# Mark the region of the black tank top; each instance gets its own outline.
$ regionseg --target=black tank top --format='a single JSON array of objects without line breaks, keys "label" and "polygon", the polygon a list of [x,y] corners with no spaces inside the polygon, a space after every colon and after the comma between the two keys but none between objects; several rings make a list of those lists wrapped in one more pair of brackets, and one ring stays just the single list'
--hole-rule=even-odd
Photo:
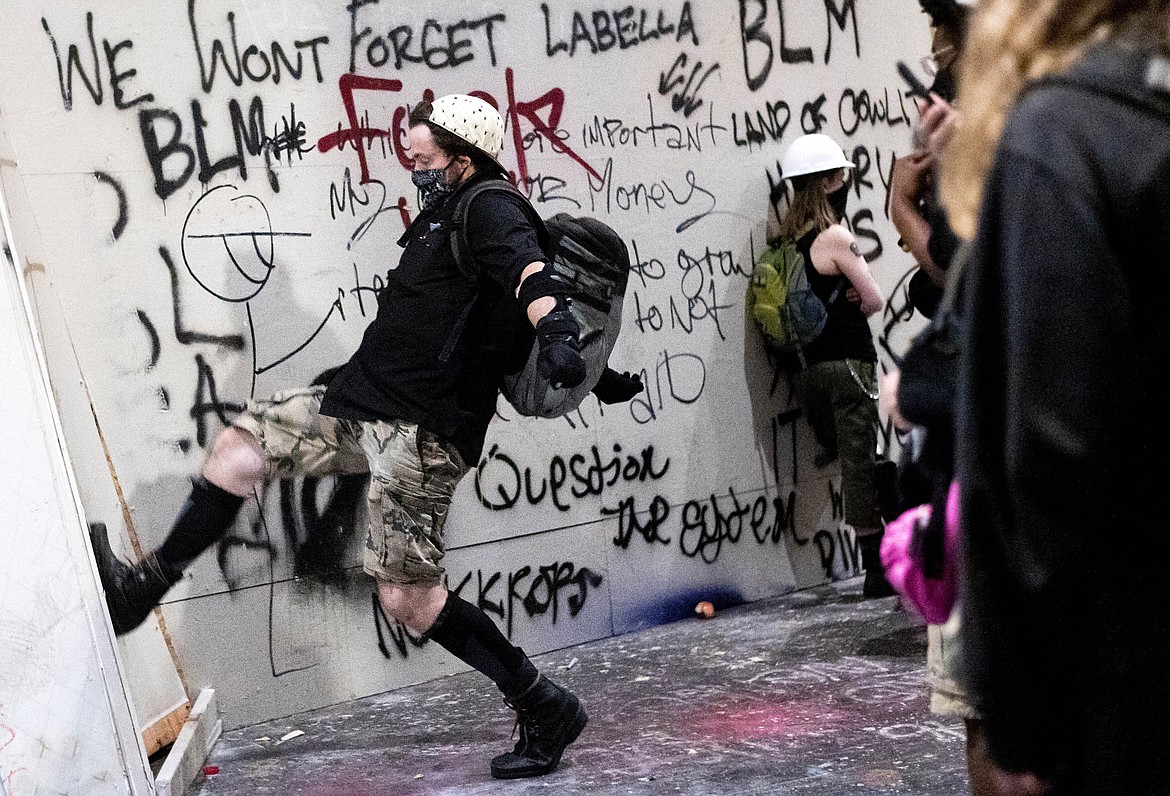
[{"label": "black tank top", "polygon": [[847,301],[845,293],[850,284],[847,278],[842,275],[824,275],[818,272],[813,265],[810,248],[820,231],[813,230],[801,237],[795,244],[805,259],[805,268],[812,290],[826,305],[828,317],[823,332],[804,349],[806,362],[810,365],[820,362],[852,359],[877,362],[876,350],[868,320],[857,303]]}]

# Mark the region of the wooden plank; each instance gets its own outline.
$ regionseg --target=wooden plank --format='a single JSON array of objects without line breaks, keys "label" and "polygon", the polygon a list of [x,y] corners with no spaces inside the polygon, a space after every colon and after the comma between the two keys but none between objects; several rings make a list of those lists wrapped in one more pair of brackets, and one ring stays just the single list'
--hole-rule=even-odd
[{"label": "wooden plank", "polygon": [[186,701],[171,711],[167,713],[143,729],[142,736],[147,755],[150,756],[175,742],[184,724],[188,719],[191,713],[191,701]]},{"label": "wooden plank", "polygon": [[188,787],[198,776],[210,750],[222,732],[222,722],[219,718],[214,689],[203,689],[190,712],[155,780],[156,796],[182,796]]}]

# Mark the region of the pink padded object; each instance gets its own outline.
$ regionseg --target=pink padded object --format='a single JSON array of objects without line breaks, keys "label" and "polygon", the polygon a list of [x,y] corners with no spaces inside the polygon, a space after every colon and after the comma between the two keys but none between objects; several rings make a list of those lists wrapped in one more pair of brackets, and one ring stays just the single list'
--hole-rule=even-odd
[{"label": "pink padded object", "polygon": [[959,502],[957,482],[951,482],[946,507],[943,572],[941,578],[934,580],[925,577],[922,562],[915,557],[913,542],[915,529],[925,526],[931,515],[931,505],[925,504],[909,509],[887,525],[882,539],[880,554],[887,580],[922,616],[929,624],[944,624],[949,617],[957,599],[959,542],[958,514]]}]

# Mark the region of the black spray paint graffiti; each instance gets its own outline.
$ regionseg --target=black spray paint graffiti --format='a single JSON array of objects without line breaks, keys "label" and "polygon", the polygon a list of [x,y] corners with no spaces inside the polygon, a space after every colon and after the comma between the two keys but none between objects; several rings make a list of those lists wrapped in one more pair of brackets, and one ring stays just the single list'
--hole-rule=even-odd
[{"label": "black spray paint graffiti", "polygon": [[[196,425],[196,442],[201,447],[205,445],[208,437],[208,415],[214,415],[226,424],[228,416],[242,410],[242,405],[220,400],[218,396],[213,373],[201,354],[195,354],[194,361],[198,376],[196,389],[190,414]],[[168,272],[172,301],[173,331],[175,338],[181,345],[188,346],[198,343],[206,343],[236,351],[244,349],[243,336],[234,334],[219,335],[190,330],[184,323],[178,272],[166,247],[159,247],[159,253]],[[145,311],[138,309],[136,313],[150,340],[151,352],[147,370],[151,370],[157,365],[161,352],[161,343],[157,329]],[[161,408],[165,409],[170,407],[170,397],[165,387],[159,387]],[[190,440],[185,438],[177,441],[176,445],[185,453],[190,449]]]},{"label": "black spray paint graffiti", "polygon": [[[618,516],[618,530],[612,541],[615,547],[627,550],[636,535],[649,545],[676,546],[684,557],[714,565],[727,547],[754,540],[758,546],[778,545],[787,532],[799,548],[813,544],[825,576],[831,578],[842,572],[857,574],[860,565],[859,547],[840,526],[834,530],[819,529],[810,537],[800,536],[795,522],[797,497],[794,489],[786,497],[759,495],[754,499],[742,502],[730,485],[725,496],[712,494],[707,499],[686,501],[677,513],[664,496],[656,495],[650,500],[648,509],[638,509],[636,496],[625,497],[616,507],[601,507],[603,516]],[[834,522],[843,517],[843,496],[830,482],[828,487]],[[673,526],[666,527],[673,516]]]},{"label": "black spray paint graffiti", "polygon": [[365,214],[347,242],[347,249],[352,249],[353,245],[368,234],[382,214],[397,211],[404,227],[409,227],[410,218],[406,197],[400,196],[396,204],[389,204],[389,192],[385,182],[372,178],[355,186],[350,168],[346,166],[340,186],[331,182],[329,189],[329,198],[330,216],[334,219],[347,212],[353,217],[357,218],[359,206],[365,209]]},{"label": "black spray paint graffiti", "polygon": [[713,214],[718,203],[714,193],[698,184],[698,178],[693,170],[688,170],[680,181],[663,179],[650,182],[637,181],[627,184],[615,180],[613,158],[609,158],[598,180],[589,176],[590,210],[595,213],[603,211],[608,215],[620,211],[644,211],[647,215],[680,207],[688,207],[693,202],[710,206],[703,207],[700,213],[684,220],[676,227],[676,231],[681,233],[699,221]]},{"label": "black spray paint graffiti", "polygon": [[[335,299],[319,325],[298,346],[262,365],[256,343],[256,331],[250,303],[263,289],[276,265],[274,239],[308,237],[313,233],[273,230],[271,218],[263,201],[253,194],[241,194],[235,185],[219,185],[203,194],[193,205],[185,221],[182,233],[182,255],[189,274],[203,289],[219,300],[229,303],[241,303],[245,306],[252,359],[252,381],[248,394],[253,395],[256,377],[287,361],[302,351],[320,334],[335,312],[345,321],[341,299]],[[222,259],[225,250],[233,268],[225,272]]]},{"label": "black spray paint graffiti", "polygon": [[194,331],[187,328],[183,319],[184,315],[180,295],[179,274],[168,250],[165,246],[159,246],[159,253],[167,270],[171,289],[173,317],[173,330],[175,338],[179,343],[186,346],[195,343],[209,343],[236,351],[243,350],[245,343],[243,335],[229,334],[220,335]]},{"label": "black spray paint graffiti", "polygon": [[94,171],[93,176],[97,181],[110,186],[116,194],[118,202],[118,214],[111,231],[112,240],[116,241],[120,238],[128,222],[128,204],[126,194],[122,186],[113,176],[101,171]]},{"label": "black spray paint graffiti", "polygon": [[713,73],[719,71],[720,66],[717,62],[704,67],[702,60],[695,60],[691,66],[686,53],[680,53],[668,71],[659,74],[658,93],[663,96],[671,94],[671,107],[675,112],[682,111],[685,118],[689,118],[704,102],[698,95],[704,84]]},{"label": "black spray paint graffiti", "polygon": [[[282,124],[273,128],[273,135],[268,136],[264,115],[264,106],[260,96],[254,96],[246,117],[239,101],[233,97],[228,103],[228,113],[234,147],[231,153],[213,162],[209,153],[206,129],[209,125],[198,99],[191,101],[191,117],[195,140],[194,148],[183,140],[183,119],[176,111],[165,108],[150,108],[139,111],[139,129],[146,155],[153,175],[156,195],[165,200],[184,186],[199,165],[198,180],[206,186],[217,174],[235,171],[243,182],[248,179],[248,157],[262,156],[270,188],[277,194],[280,189],[279,179],[274,167],[285,154],[287,163],[291,164],[294,152],[300,159],[314,147],[306,142],[304,123],[296,121],[296,109],[291,104],[289,117],[282,117]],[[165,131],[160,139],[160,129]]]},{"label": "black spray paint graffiti", "polygon": [[[139,130],[154,177],[156,194],[164,200],[179,190],[199,167],[198,179],[206,185],[216,174],[236,170],[241,180],[247,180],[247,156],[264,156],[268,179],[274,193],[280,190],[274,167],[284,153],[290,165],[294,152],[299,157],[313,148],[306,142],[304,125],[296,120],[295,106],[290,106],[290,114],[268,135],[262,99],[257,95],[250,103],[246,116],[239,100],[232,97],[227,104],[235,152],[213,162],[209,153],[206,128],[210,125],[199,100],[192,100],[190,129],[194,131],[195,147],[183,141],[183,119],[173,109],[153,107],[139,110]],[[56,59],[60,94],[66,111],[74,108],[74,78],[78,77],[96,106],[104,102],[106,81],[110,85],[115,107],[123,110],[154,99],[153,93],[144,93],[127,100],[122,83],[136,77],[137,69],[118,66],[118,56],[134,46],[129,38],[112,45],[107,38],[102,40],[106,64],[99,58],[92,13],[86,13],[86,26],[91,62],[88,73],[82,62],[81,50],[75,43],[68,46],[64,57],[46,18],[41,20]],[[295,65],[279,43],[271,43],[271,56],[253,44],[240,51],[233,14],[228,12],[234,70],[222,41],[214,39],[209,58],[205,63],[194,16],[195,0],[189,0],[189,15],[194,46],[198,57],[204,91],[210,93],[219,63],[236,87],[242,85],[245,77],[257,83],[271,78],[279,84],[282,71],[299,80],[306,68],[301,48],[310,47],[318,81],[322,79],[316,46],[328,42],[327,36],[295,44]]]},{"label": "black spray paint graffiti", "polygon": [[692,152],[702,152],[706,141],[713,149],[719,145],[717,134],[725,134],[728,128],[714,123],[714,106],[708,106],[707,120],[693,122],[684,127],[674,122],[656,120],[653,97],[647,94],[648,119],[645,123],[637,122],[617,117],[595,115],[583,124],[581,132],[582,148],[597,147],[607,147],[611,149],[647,147]]},{"label": "black spray paint graffiti", "polygon": [[745,110],[732,115],[732,137],[736,146],[751,149],[769,142],[775,143],[781,140],[792,119],[792,113],[789,103],[783,100],[774,100],[766,103],[764,108],[751,111]]},{"label": "black spray paint graffiti", "polygon": [[832,531],[825,529],[818,529],[812,538],[818,553],[822,570],[826,578],[831,579],[840,575],[851,576],[861,573],[860,549],[856,538],[846,533],[844,529],[838,528]]},{"label": "black spray paint graffiti", "polygon": [[[854,136],[863,125],[873,127],[882,126],[892,128],[912,125],[912,120],[906,105],[906,96],[900,91],[883,88],[880,96],[867,90],[848,87],[841,90],[837,103],[837,121],[841,131],[847,137]],[[781,141],[793,119],[792,105],[787,100],[777,99],[765,103],[764,107],[738,112],[732,116],[732,139],[736,146],[749,149]],[[828,120],[824,110],[829,98],[823,94],[802,105],[799,121],[803,133],[822,132]]]},{"label": "black spray paint graffiti", "polygon": [[[675,539],[679,550],[686,558],[697,558],[708,564],[715,564],[726,544],[735,545],[741,540],[744,530],[750,530],[751,536],[759,545],[778,544],[787,529],[795,535],[794,513],[795,507],[795,493],[788,495],[787,504],[780,497],[770,498],[761,494],[751,501],[741,503],[733,488],[729,487],[726,496],[710,495],[708,499],[687,501],[678,513],[679,517],[669,536],[663,527],[674,514],[674,509],[662,494],[650,499],[649,510],[638,511],[636,496],[625,497],[616,507],[601,507],[602,516],[618,516],[618,531],[612,541],[617,548],[627,550],[636,533],[648,544],[670,545]],[[638,520],[641,513],[647,514],[645,521]],[[730,509],[723,508],[729,501]]]},{"label": "black spray paint graffiti", "polygon": [[[365,67],[381,68],[393,61],[393,67],[397,72],[409,63],[422,64],[433,70],[452,68],[474,60],[477,54],[476,43],[469,34],[482,31],[481,35],[486,45],[491,66],[496,66],[496,56],[494,44],[494,25],[505,22],[506,14],[498,13],[475,19],[463,19],[446,24],[434,19],[427,19],[418,30],[407,23],[388,28],[387,34],[375,33],[371,27],[358,21],[359,10],[367,6],[377,6],[381,0],[351,0],[345,7],[350,13],[350,51],[349,72],[366,71]],[[364,41],[365,63],[359,71],[358,54]]]},{"label": "black spray paint graffiti", "polygon": [[[283,554],[288,554],[294,562],[294,574],[298,577],[308,576],[325,585],[344,590],[349,582],[349,572],[342,565],[344,554],[351,545],[357,518],[356,509],[369,481],[367,475],[346,475],[323,480],[314,478],[288,479],[269,485],[263,494],[256,494],[260,513],[250,527],[250,536],[231,534],[221,540],[217,547],[217,562],[230,589],[238,587],[246,573],[255,571],[255,567],[242,565],[251,562],[250,552],[260,553],[267,570],[268,598],[268,648],[272,677],[277,678],[313,667],[316,663],[291,667],[279,667],[273,619],[277,576],[274,562]],[[268,495],[274,490],[278,491],[283,536],[276,536],[270,531],[266,518]],[[318,506],[320,488],[323,482],[332,482],[323,509]],[[321,383],[329,374],[324,374],[313,383]]]},{"label": "black spray paint graffiti", "polygon": [[548,461],[547,476],[535,473],[531,467],[521,468],[513,457],[502,451],[497,444],[492,446],[477,467],[475,478],[476,497],[482,505],[496,511],[510,509],[518,505],[522,497],[531,505],[540,505],[546,498],[559,510],[566,513],[571,507],[571,500],[601,495],[619,484],[642,483],[661,479],[670,470],[670,458],[656,466],[654,445],[647,446],[637,455],[625,453],[620,444],[613,444],[612,455],[603,456],[595,444],[588,454],[555,455]]},{"label": "black spray paint graffiti", "polygon": [[[48,37],[55,57],[60,91],[64,108],[71,111],[73,104],[73,79],[76,72],[95,104],[100,106],[104,98],[104,80],[95,37],[93,13],[89,11],[86,15],[86,29],[92,61],[92,75],[87,74],[81,63],[80,51],[77,45],[70,44],[63,64],[59,47],[46,18],[41,18],[42,27]],[[115,107],[119,109],[126,109],[140,103],[153,101],[154,95],[149,93],[141,94],[130,100],[126,100],[122,82],[131,79],[138,73],[133,67],[120,72],[117,63],[118,54],[133,47],[132,40],[123,40],[112,46],[108,39],[102,39],[106,69]]]},{"label": "black spray paint graffiti", "polygon": [[[765,84],[772,70],[775,56],[772,33],[769,29],[769,0],[739,0],[741,37],[745,78],[750,91],[756,92]],[[843,0],[839,6],[834,0],[824,0],[826,24],[826,43],[823,63],[828,64],[831,59],[834,25],[843,33],[851,17],[855,54],[860,58],[861,46],[856,11],[856,0]],[[774,0],[777,14],[780,61],[786,64],[814,63],[812,47],[792,47],[788,45],[785,21],[785,0]]]},{"label": "black spray paint graffiti", "polygon": [[236,87],[242,86],[245,78],[254,83],[261,83],[270,79],[278,86],[285,73],[294,80],[301,80],[306,68],[305,50],[309,51],[316,83],[323,83],[323,78],[318,47],[328,44],[329,36],[319,36],[312,39],[294,41],[291,47],[273,41],[266,45],[249,44],[241,53],[234,12],[229,11],[226,15],[231,47],[231,60],[223,42],[218,38],[213,39],[206,60],[200,40],[199,29],[196,20],[196,0],[188,0],[188,19],[199,68],[203,93],[212,94],[218,65],[222,64],[225,74]]},{"label": "black spray paint graffiti", "polygon": [[[733,308],[733,304],[719,303],[719,284],[729,279],[744,280],[750,277],[751,265],[738,260],[731,250],[712,251],[708,245],[701,254],[681,248],[677,250],[676,258],[679,296],[669,296],[665,309],[644,297],[641,290],[634,290],[634,321],[640,333],[649,334],[663,331],[669,319],[669,328],[689,334],[694,332],[697,324],[705,322],[713,326],[722,341],[726,339],[720,319],[720,313]],[[633,261],[631,269],[644,285],[663,280],[669,275],[661,260],[654,258],[643,260],[636,241],[632,241]]]},{"label": "black spray paint graffiti", "polygon": [[705,390],[707,370],[705,362],[699,355],[687,352],[673,354],[664,349],[656,361],[653,371],[641,370],[642,382],[647,385],[647,389],[629,402],[631,417],[641,426],[657,420],[659,412],[663,412],[670,403],[689,405],[699,400]]},{"label": "black spray paint graffiti", "polygon": [[[673,39],[676,43],[688,39],[697,46],[699,41],[690,0],[682,5],[675,22],[669,22],[666,10],[659,9],[655,20],[652,10],[629,5],[617,10],[601,9],[590,12],[573,11],[571,21],[567,24],[559,19],[555,25],[548,5],[542,2],[541,7],[544,18],[546,39],[545,54],[550,58],[562,53],[573,57],[581,47],[594,55],[614,50],[623,51],[652,41]],[[563,37],[563,30],[570,28],[567,42]],[[554,28],[558,33],[554,42]]]},{"label": "black spray paint graffiti", "polygon": [[[344,322],[344,309],[340,298],[334,300],[324,318],[305,340],[290,350],[261,365],[257,348],[255,327],[249,302],[262,291],[276,265],[275,239],[305,237],[312,233],[274,230],[266,206],[256,195],[240,193],[234,185],[222,185],[210,190],[196,201],[185,220],[182,236],[182,259],[189,274],[202,289],[221,301],[244,304],[248,326],[248,338],[237,334],[213,334],[187,329],[184,323],[178,270],[167,248],[160,246],[159,253],[168,272],[171,290],[175,339],[182,345],[208,344],[240,352],[249,344],[252,352],[252,377],[249,394],[254,392],[256,377],[287,361],[302,351],[320,334],[336,311]],[[243,408],[242,404],[219,398],[214,372],[202,354],[197,352],[194,357],[197,374],[197,384],[190,415],[196,425],[196,443],[203,448],[209,439],[210,421],[213,417],[225,425]],[[151,353],[148,371],[157,364],[162,349],[156,326],[142,309],[136,314],[150,339]],[[170,397],[164,386],[159,392],[163,407],[170,406]],[[176,443],[183,452],[190,450],[190,440],[180,439]],[[225,272],[222,267],[224,252],[233,267]]]},{"label": "black spray paint graffiti", "polygon": [[[551,625],[555,626],[566,610],[570,618],[575,618],[584,610],[591,590],[596,590],[603,583],[603,576],[587,567],[578,567],[575,563],[566,561],[533,567],[527,564],[509,572],[476,570],[469,573],[450,591],[483,610],[503,620],[505,636],[512,638],[518,606],[527,618],[547,617]],[[375,593],[372,597],[373,618],[380,651],[388,659],[393,656],[387,641],[393,644],[402,658],[408,658],[410,649],[424,647],[428,640],[413,633],[400,623],[386,616]],[[470,585],[475,580],[474,597]]]},{"label": "black spray paint graffiti", "polygon": [[[485,575],[484,570],[476,570],[476,598],[473,603],[489,614],[494,614],[505,621],[507,637],[512,637],[517,604],[521,605],[528,619],[547,615],[551,624],[555,626],[562,612],[562,600],[570,618],[576,618],[585,607],[591,589],[597,589],[603,581],[603,576],[587,567],[580,567],[568,561],[533,567],[525,565],[508,573],[504,586],[505,596],[496,599],[493,594],[504,573],[496,572]],[[452,591],[459,596],[472,580],[470,571]]]},{"label": "black spray paint graffiti", "polygon": [[[196,424],[196,442],[199,447],[204,447],[208,441],[209,431],[208,415],[214,415],[223,426],[229,425],[231,417],[245,409],[243,404],[221,400],[218,395],[214,374],[202,354],[195,354],[194,359],[198,375],[198,380],[193,403],[189,413]],[[185,453],[188,449],[189,443],[182,439],[178,444]]]}]

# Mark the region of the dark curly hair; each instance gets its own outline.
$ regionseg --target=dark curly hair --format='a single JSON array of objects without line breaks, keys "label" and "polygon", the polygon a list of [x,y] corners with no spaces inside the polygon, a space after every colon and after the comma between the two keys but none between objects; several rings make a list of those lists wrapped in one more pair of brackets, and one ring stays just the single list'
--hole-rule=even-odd
[{"label": "dark curly hair", "polygon": [[919,0],[922,11],[930,17],[930,24],[934,27],[949,28],[956,31],[961,31],[965,29],[969,11],[968,7],[959,4],[953,0]]}]

